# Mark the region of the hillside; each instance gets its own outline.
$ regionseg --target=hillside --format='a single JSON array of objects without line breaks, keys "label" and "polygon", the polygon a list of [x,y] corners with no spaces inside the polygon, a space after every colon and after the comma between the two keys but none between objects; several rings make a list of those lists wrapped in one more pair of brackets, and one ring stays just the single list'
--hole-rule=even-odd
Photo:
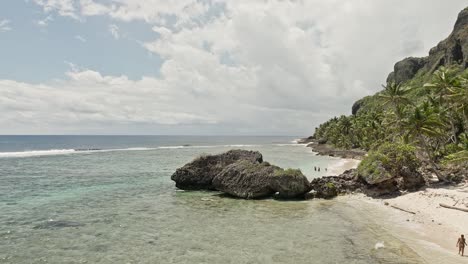
[{"label": "hillside", "polygon": [[[345,116],[335,117],[320,125],[312,137],[315,141],[342,149],[362,149],[370,152],[361,165],[361,172],[366,165],[372,167],[366,169],[372,173],[379,171],[376,167],[382,167],[390,152],[398,158],[399,150],[409,150],[413,149],[418,161],[427,166],[443,181],[449,180],[447,175],[442,175],[442,165],[449,164],[461,164],[465,166],[468,158],[468,8],[464,8],[459,14],[451,34],[430,51],[428,56],[421,58],[410,57],[398,62],[394,65],[394,71],[389,74],[383,90],[373,95],[365,97],[354,103],[351,116]],[[385,156],[378,151],[385,144]]]}]

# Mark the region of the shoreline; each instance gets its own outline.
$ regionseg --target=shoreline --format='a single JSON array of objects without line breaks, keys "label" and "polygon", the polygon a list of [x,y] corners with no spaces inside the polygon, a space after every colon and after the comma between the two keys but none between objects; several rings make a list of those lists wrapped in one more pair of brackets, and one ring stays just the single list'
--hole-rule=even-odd
[{"label": "shoreline", "polygon": [[[455,247],[458,237],[462,234],[468,235],[468,213],[456,210],[440,207],[440,203],[468,209],[468,181],[455,186],[429,186],[414,192],[404,193],[394,197],[369,197],[362,193],[342,195],[335,198],[371,215],[387,230],[397,238],[406,244],[420,256],[425,262],[437,264],[442,263],[468,263],[468,248],[465,252],[465,257],[458,256],[458,248]],[[345,153],[341,150],[336,151],[326,144],[321,145],[328,151],[316,152],[314,146],[320,146],[317,142],[306,145],[319,155],[327,156],[331,153],[339,153],[341,164],[328,171],[333,175],[339,175],[348,169],[357,168],[361,160],[355,159],[353,151]],[[408,211],[408,212],[397,209],[398,208]],[[349,154],[354,158],[350,159]]]},{"label": "shoreline", "polygon": [[[459,249],[455,247],[457,239],[460,235],[468,233],[468,213],[441,207],[438,204],[443,203],[452,205],[458,202],[459,207],[468,204],[468,183],[463,185],[457,186],[450,188],[426,188],[422,190],[402,195],[392,198],[371,198],[361,194],[348,195],[340,198],[351,204],[356,204],[360,208],[369,206],[369,211],[376,215],[381,215],[381,222],[382,226],[410,247],[428,263],[468,263],[468,255],[465,251],[465,257],[462,257],[457,254]],[[408,211],[414,212],[414,214],[402,211],[391,206],[398,207]]]},{"label": "shoreline", "polygon": [[356,159],[344,158],[339,158],[339,159],[336,164],[333,165],[328,168],[328,174],[333,175],[339,175],[343,173],[347,170],[352,169],[356,169],[361,161],[361,160]]},{"label": "shoreline", "polygon": [[360,149],[340,149],[333,146],[329,144],[313,139],[309,137],[310,138],[303,138],[295,141],[298,144],[302,144],[307,146],[305,147],[311,148],[314,153],[317,153],[317,155],[334,157],[346,159],[351,159],[360,160],[368,153],[364,150]]}]

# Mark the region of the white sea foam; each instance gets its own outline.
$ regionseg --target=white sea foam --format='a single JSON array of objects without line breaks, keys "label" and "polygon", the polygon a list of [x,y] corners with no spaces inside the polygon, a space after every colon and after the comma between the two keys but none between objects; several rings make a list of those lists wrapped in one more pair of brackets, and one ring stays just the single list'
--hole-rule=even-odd
[{"label": "white sea foam", "polygon": [[303,144],[293,143],[286,144],[282,143],[284,144],[273,144],[276,146],[297,146],[302,147],[307,146],[307,144]]},{"label": "white sea foam", "polygon": [[[247,144],[228,144],[226,145],[201,145],[197,146],[187,145],[167,146],[151,147],[134,147],[130,148],[110,149],[61,149],[39,150],[26,151],[16,152],[0,152],[0,158],[20,158],[25,157],[48,156],[63,155],[85,153],[99,153],[103,152],[126,151],[142,151],[155,150],[162,149],[160,150],[168,149],[166,150],[175,149],[182,149],[215,148],[225,147],[228,148],[240,148],[257,147],[261,145]],[[297,145],[299,144],[275,144],[281,146],[288,146]]]},{"label": "white sea foam", "polygon": [[137,147],[133,148],[111,149],[62,149],[40,150],[27,151],[17,152],[0,152],[0,158],[20,158],[27,157],[46,156],[67,155],[71,154],[88,153],[111,152],[118,151],[143,151],[159,149],[160,148],[154,148]]},{"label": "white sea foam", "polygon": [[51,150],[37,150],[33,151],[13,152],[0,152],[0,157],[28,157],[41,156],[58,155],[62,155],[75,153],[77,151],[74,149],[53,149]]},{"label": "white sea foam", "polygon": [[381,249],[379,248],[384,248],[385,246],[383,241],[381,242],[377,242],[374,247],[376,250]]}]

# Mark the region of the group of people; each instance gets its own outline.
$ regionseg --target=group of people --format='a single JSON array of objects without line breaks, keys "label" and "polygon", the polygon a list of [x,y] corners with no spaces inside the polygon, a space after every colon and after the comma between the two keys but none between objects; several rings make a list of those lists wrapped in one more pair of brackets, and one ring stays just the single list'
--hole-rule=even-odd
[{"label": "group of people", "polygon": [[[314,171],[316,171],[320,172],[321,168],[316,166],[314,166]],[[327,171],[327,168],[325,168],[325,171]]]}]

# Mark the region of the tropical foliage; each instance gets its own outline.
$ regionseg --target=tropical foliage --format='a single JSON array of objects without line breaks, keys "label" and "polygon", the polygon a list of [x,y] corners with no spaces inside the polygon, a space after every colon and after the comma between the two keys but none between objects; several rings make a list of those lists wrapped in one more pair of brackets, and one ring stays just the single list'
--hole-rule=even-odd
[{"label": "tropical foliage", "polygon": [[314,137],[340,148],[348,149],[357,148],[368,150],[375,150],[385,143],[409,144],[417,148],[418,156],[430,165],[435,173],[443,180],[441,175],[436,172],[440,162],[447,163],[453,162],[460,163],[468,162],[468,70],[463,70],[458,67],[441,67],[432,74],[421,74],[404,84],[388,83],[381,92],[365,100],[363,104],[355,115],[335,117],[320,125],[315,132]]}]

